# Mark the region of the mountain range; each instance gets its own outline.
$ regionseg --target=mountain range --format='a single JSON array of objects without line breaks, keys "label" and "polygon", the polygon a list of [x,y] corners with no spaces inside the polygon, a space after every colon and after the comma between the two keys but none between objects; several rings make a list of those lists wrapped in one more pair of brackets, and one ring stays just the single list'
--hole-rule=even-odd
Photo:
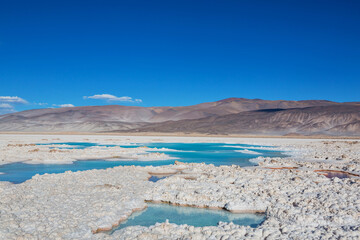
[{"label": "mountain range", "polygon": [[360,135],[360,102],[353,102],[341,103],[324,100],[310,100],[298,101],[250,99],[240,98],[229,98],[223,100],[182,107],[144,107],[115,105],[53,108],[29,110],[0,116],[0,131],[43,132],[144,132],[188,133],[231,134],[274,135],[300,134],[305,135],[322,134],[356,136]]}]

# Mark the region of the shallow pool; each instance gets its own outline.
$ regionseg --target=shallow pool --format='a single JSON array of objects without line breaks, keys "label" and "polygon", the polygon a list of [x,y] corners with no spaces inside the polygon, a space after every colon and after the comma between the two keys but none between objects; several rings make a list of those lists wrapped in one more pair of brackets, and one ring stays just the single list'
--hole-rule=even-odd
[{"label": "shallow pool", "polygon": [[[127,148],[132,148],[144,146],[148,147],[150,152],[152,148],[162,149],[155,152],[163,152],[173,157],[177,157],[179,161],[191,163],[200,163],[213,164],[217,166],[222,165],[227,165],[252,166],[256,164],[248,160],[255,158],[259,156],[270,157],[285,157],[284,153],[267,147],[268,146],[261,146],[241,144],[209,143],[153,143],[143,144],[121,145],[103,145],[94,143],[82,142],[66,142],[57,144],[66,144],[65,148],[75,148],[82,149],[95,146],[119,146]],[[36,174],[53,173],[62,173],[66,171],[81,171],[95,169],[104,169],[119,166],[127,166],[131,165],[140,166],[158,166],[174,164],[175,160],[141,161],[127,160],[117,161],[91,160],[76,161],[72,164],[36,164],[16,163],[0,165],[0,177],[0,181],[10,181],[14,183],[20,183],[26,181]]]},{"label": "shallow pool", "polygon": [[116,228],[109,232],[110,233],[123,228],[130,226],[140,225],[141,226],[150,226],[155,224],[164,222],[168,219],[170,223],[175,223],[179,225],[184,224],[191,225],[196,227],[215,226],[220,222],[233,222],[234,224],[255,227],[259,226],[266,219],[265,214],[237,214],[222,210],[214,210],[199,208],[177,206],[165,204],[157,204],[149,203],[148,208],[142,211],[133,213],[126,221],[122,223]]}]

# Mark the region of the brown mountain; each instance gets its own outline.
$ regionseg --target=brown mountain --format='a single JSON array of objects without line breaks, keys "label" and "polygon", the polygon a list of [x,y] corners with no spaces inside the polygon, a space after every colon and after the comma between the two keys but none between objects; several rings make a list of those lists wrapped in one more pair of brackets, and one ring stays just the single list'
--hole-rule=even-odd
[{"label": "brown mountain", "polygon": [[183,132],[221,134],[248,134],[271,135],[301,134],[305,135],[322,134],[335,135],[360,136],[360,104],[340,104],[338,105],[322,106],[301,108],[283,109],[269,109],[243,112],[235,114],[231,114],[222,116],[214,116],[205,118],[189,120],[171,121],[153,124],[136,129],[137,132]]},{"label": "brown mountain", "polygon": [[[293,108],[302,109],[307,107],[322,106],[342,106],[345,104],[321,100],[291,101],[281,100],[273,101],[257,99],[229,98],[229,99],[183,107],[143,107],[112,105],[102,106],[93,106],[62,108],[44,109],[29,110],[0,116],[0,131],[77,131],[90,132],[113,131],[130,131],[134,129],[141,131],[147,131],[151,128],[155,129],[160,132],[167,131],[174,131],[170,121],[180,121],[179,124],[184,124],[184,129],[189,128],[189,131],[199,131],[196,129],[191,129],[185,124],[184,120],[197,120],[205,122],[222,116],[229,116],[240,113],[247,112],[244,116],[255,110],[272,109],[286,109]],[[346,129],[355,128],[349,125]],[[220,126],[219,133],[224,129]],[[207,132],[206,127],[201,132]],[[348,103],[354,105],[359,103]]]}]

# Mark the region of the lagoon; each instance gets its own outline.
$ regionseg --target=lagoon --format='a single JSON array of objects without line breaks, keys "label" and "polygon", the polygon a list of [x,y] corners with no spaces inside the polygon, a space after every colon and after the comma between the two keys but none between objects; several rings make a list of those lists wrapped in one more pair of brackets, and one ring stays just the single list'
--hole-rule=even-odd
[{"label": "lagoon", "polygon": [[[64,144],[64,146],[57,148],[64,149],[75,148],[82,149],[97,146],[104,146],[108,147],[117,146],[128,148],[144,147],[145,146],[149,148],[149,152],[157,148],[156,152],[166,153],[172,157],[176,157],[178,161],[189,163],[199,163],[214,164],[215,166],[226,165],[238,165],[242,167],[257,165],[249,160],[258,156],[271,157],[285,157],[284,153],[270,147],[266,146],[239,144],[213,143],[152,143],[142,144],[120,145],[104,145],[95,143],[83,142],[63,142],[61,143],[38,144],[41,145]],[[9,181],[15,183],[20,183],[26,181],[36,174],[55,173],[62,173],[66,171],[82,171],[94,169],[104,169],[119,166],[127,166],[131,165],[140,166],[158,166],[174,164],[175,160],[137,161],[132,160],[110,161],[100,160],[80,160],[70,164],[27,164],[22,162],[0,165],[0,181]]]}]

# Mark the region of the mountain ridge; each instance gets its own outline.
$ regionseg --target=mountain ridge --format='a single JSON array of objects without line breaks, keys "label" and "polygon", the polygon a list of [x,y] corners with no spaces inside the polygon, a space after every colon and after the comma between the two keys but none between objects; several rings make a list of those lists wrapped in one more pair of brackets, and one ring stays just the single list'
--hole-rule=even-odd
[{"label": "mountain ridge", "polygon": [[[331,133],[338,131],[349,135],[349,131],[358,131],[357,114],[353,115],[354,123],[341,117],[345,114],[341,109],[350,109],[345,106],[353,106],[350,111],[359,111],[355,106],[360,106],[360,102],[341,103],[324,100],[302,100],[298,101],[233,98],[228,98],[217,101],[202,103],[196,105],[173,107],[169,106],[163,107],[124,106],[120,105],[88,106],[28,110],[20,112],[0,115],[0,131],[26,131],[30,132],[41,131],[51,131],[55,132],[68,131],[102,132],[121,131],[147,131],[151,129],[160,132],[170,132],[182,127],[184,131],[198,132],[199,130],[188,126],[202,122],[200,129],[201,133],[212,132],[219,134],[229,132],[227,126],[233,125],[225,119],[244,122],[236,127],[249,130],[240,131],[235,128],[231,132],[248,132],[246,131],[281,134],[288,134],[295,128],[290,125],[299,124],[305,113],[309,114],[315,119],[317,115],[314,111],[310,114],[307,108],[320,107],[332,107],[337,120],[327,112],[327,117],[338,123],[337,125],[330,124],[328,129]],[[299,119],[295,122],[290,119],[279,118],[284,122],[282,126],[278,126],[278,131],[274,126],[278,123],[274,122],[270,125],[264,121],[263,126],[257,125],[258,129],[245,126],[252,126],[252,122],[257,122],[264,118],[279,116],[279,110],[294,114],[295,110]],[[298,127],[294,129],[300,133],[324,132],[320,122],[317,122],[318,130],[314,126],[311,131],[305,131]],[[209,125],[209,120],[224,119],[214,125]],[[236,114],[237,120],[232,116]],[[173,127],[169,122],[174,122]],[[330,125],[334,130],[330,131]],[[301,111],[303,115],[299,115]]]},{"label": "mountain ridge", "polygon": [[360,136],[360,105],[353,105],[352,104],[337,106],[322,106],[301,108],[281,109],[265,109],[213,117],[190,120],[171,121],[149,125],[136,129],[136,132],[187,132],[217,134],[243,134],[276,135],[284,135],[294,133],[305,135],[315,135],[319,134],[355,136]]}]

